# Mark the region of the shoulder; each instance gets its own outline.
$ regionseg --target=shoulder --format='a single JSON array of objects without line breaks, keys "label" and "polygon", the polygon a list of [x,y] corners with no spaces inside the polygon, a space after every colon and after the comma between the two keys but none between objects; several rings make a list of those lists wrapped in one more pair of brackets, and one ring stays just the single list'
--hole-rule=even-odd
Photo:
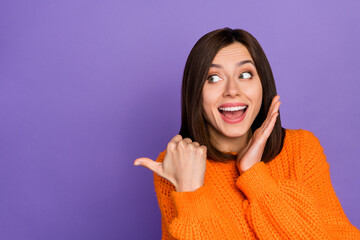
[{"label": "shoulder", "polygon": [[286,129],[286,135],[292,136],[291,137],[296,139],[303,138],[315,137],[315,136],[311,131],[303,129]]},{"label": "shoulder", "polygon": [[286,150],[287,151],[297,155],[302,159],[309,159],[310,156],[316,155],[318,156],[323,155],[324,150],[321,145],[319,140],[315,135],[314,133],[308,130],[300,129],[286,129],[285,139],[284,143]]},{"label": "shoulder", "polygon": [[286,129],[286,131],[285,138],[287,143],[291,145],[299,145],[304,151],[304,148],[309,148],[320,145],[320,141],[319,140],[315,135],[314,133],[308,130],[300,129]]},{"label": "shoulder", "polygon": [[302,175],[306,175],[311,169],[315,169],[320,172],[321,172],[320,168],[326,171],[329,169],[329,165],[327,162],[323,147],[321,146],[320,141],[313,132],[307,130],[301,129],[294,130],[290,129],[286,129],[286,135],[287,147],[292,150],[293,153],[298,154],[300,160],[296,164]]}]

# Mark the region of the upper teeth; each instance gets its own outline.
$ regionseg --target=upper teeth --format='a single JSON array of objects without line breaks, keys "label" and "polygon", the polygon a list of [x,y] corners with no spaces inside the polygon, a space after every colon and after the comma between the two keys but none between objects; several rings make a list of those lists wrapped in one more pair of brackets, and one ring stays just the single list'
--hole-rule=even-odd
[{"label": "upper teeth", "polygon": [[238,111],[246,108],[246,106],[239,106],[235,107],[223,107],[219,108],[219,110],[226,111]]}]

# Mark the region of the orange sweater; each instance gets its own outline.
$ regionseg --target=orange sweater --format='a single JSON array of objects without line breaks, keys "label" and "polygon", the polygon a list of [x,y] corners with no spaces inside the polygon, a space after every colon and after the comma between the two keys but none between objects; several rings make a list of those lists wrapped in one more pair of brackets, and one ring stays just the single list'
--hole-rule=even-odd
[{"label": "orange sweater", "polygon": [[[162,239],[187,239],[191,240],[204,239],[262,239],[266,240],[273,239],[347,239],[360,239],[360,231],[350,223],[343,211],[331,184],[329,168],[325,155],[319,141],[311,132],[304,130],[293,130],[287,129],[283,148],[279,155],[269,163],[260,162],[256,164],[240,176],[234,161],[227,163],[221,163],[207,160],[204,186],[193,192],[176,192],[174,186],[166,180],[154,174],[154,184],[162,217]],[[157,161],[164,161],[165,151],[159,154]]]}]

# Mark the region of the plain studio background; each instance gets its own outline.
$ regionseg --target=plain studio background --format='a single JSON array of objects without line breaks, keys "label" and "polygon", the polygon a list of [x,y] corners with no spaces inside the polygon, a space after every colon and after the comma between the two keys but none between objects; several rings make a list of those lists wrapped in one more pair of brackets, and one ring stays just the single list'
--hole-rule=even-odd
[{"label": "plain studio background", "polygon": [[360,227],[360,174],[359,122],[360,28],[359,1],[211,1],[205,0],[183,1],[84,1],[24,1],[2,0],[0,4],[0,239],[8,240],[137,239],[161,239],[161,220],[153,185],[152,171],[132,165],[137,157],[147,156],[155,159],[180,128],[180,89],[183,70],[187,56],[195,42],[205,33],[221,27],[243,28],[255,36],[263,47],[272,67],[282,104],[280,108],[283,126],[287,128],[310,130],[319,138],[329,161],[333,186],[347,216],[354,226]]}]

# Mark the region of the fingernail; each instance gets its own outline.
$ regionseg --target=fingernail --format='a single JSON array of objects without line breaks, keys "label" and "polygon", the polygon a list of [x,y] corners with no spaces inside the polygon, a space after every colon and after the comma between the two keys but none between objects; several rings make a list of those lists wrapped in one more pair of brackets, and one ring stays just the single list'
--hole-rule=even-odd
[{"label": "fingernail", "polygon": [[140,165],[140,163],[141,162],[137,161],[135,162],[134,163],[135,167],[136,166]]}]

